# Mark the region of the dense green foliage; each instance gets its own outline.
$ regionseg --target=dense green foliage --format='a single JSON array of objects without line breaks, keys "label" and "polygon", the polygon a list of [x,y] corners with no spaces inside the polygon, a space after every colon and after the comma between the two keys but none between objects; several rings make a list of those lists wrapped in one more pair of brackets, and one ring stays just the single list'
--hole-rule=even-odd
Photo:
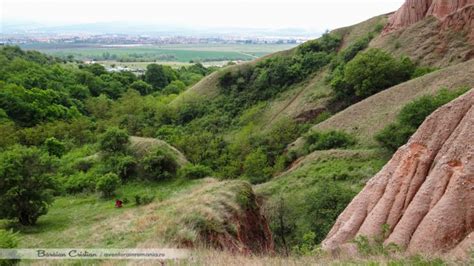
[{"label": "dense green foliage", "polygon": [[393,152],[408,141],[409,137],[415,132],[425,119],[428,116],[438,108],[456,98],[468,89],[462,88],[451,92],[445,89],[441,90],[435,95],[429,95],[423,96],[415,100],[403,107],[399,114],[398,114],[396,122],[389,125],[376,135],[376,140],[385,148]]},{"label": "dense green foliage", "polygon": [[[0,189],[2,193],[0,203],[10,205],[19,199],[4,189],[10,187],[16,191],[35,186],[35,191],[26,191],[20,200],[29,203],[26,212],[0,211],[0,218],[19,219],[21,223],[30,224],[46,212],[53,194],[62,196],[77,193],[74,197],[91,196],[98,191],[106,200],[114,196],[135,200],[135,205],[143,205],[163,196],[143,189],[138,192],[122,192],[134,186],[149,186],[160,192],[160,184],[178,181],[189,184],[210,176],[221,178],[242,178],[260,186],[275,185],[267,195],[275,206],[270,211],[270,226],[279,247],[296,250],[302,254],[316,246],[327,233],[337,217],[365,181],[379,169],[384,160],[369,158],[350,158],[352,150],[336,151],[349,154],[348,158],[324,158],[289,174],[289,181],[285,175],[268,182],[275,175],[281,173],[301,154],[286,153],[287,146],[308,130],[310,124],[298,123],[289,117],[269,122],[264,115],[269,103],[295,87],[304,84],[319,72],[329,70],[337,101],[348,102],[366,97],[412,77],[427,73],[432,69],[418,69],[406,58],[397,59],[379,50],[364,51],[373,37],[371,33],[339,52],[342,41],[340,36],[327,33],[317,40],[310,41],[291,51],[261,60],[253,64],[235,66],[220,72],[215,98],[189,94],[172,101],[187,87],[212,71],[199,64],[177,69],[150,63],[143,77],[127,72],[108,73],[102,65],[67,63],[32,52],[25,52],[13,47],[5,47],[0,50],[0,130],[4,138],[0,139]],[[306,154],[316,150],[347,149],[357,144],[354,138],[342,131],[312,132],[306,136]],[[445,100],[441,95],[438,102],[407,107],[400,115],[400,124],[416,124],[426,116],[425,111]],[[172,149],[150,143],[130,136],[156,138],[166,141],[183,153],[188,161],[182,160]],[[389,133],[400,131],[400,136],[389,136],[399,143],[410,131],[393,125]],[[335,112],[331,107],[313,122],[321,121]],[[245,197],[237,197],[238,204],[249,207]]]},{"label": "dense green foliage", "polygon": [[315,189],[309,193],[305,199],[305,202],[308,207],[308,214],[311,218],[309,221],[309,227],[311,232],[315,232],[316,237],[314,238],[315,244],[321,242],[329,232],[340,213],[344,210],[356,194],[352,189],[333,181],[322,181],[315,185]]},{"label": "dense green foliage", "polygon": [[187,179],[198,179],[212,176],[212,171],[209,167],[202,165],[195,165],[190,164],[183,166],[179,171],[179,176],[180,176]]},{"label": "dense green foliage", "polygon": [[107,129],[107,131],[100,136],[99,141],[99,147],[102,151],[110,153],[116,153],[125,152],[129,143],[129,136],[127,132],[115,127]]},{"label": "dense green foliage", "polygon": [[220,84],[227,97],[233,100],[230,107],[241,108],[247,108],[259,101],[267,100],[275,96],[286,89],[291,85],[301,81],[309,75],[315,72],[331,62],[341,42],[341,37],[326,33],[319,39],[307,42],[301,45],[292,55],[278,56],[273,57],[260,61],[256,65],[241,69],[236,72],[226,72],[220,78]]},{"label": "dense green foliage", "polygon": [[[171,81],[181,81],[177,87],[182,90],[182,84],[189,86],[211,71],[199,64],[174,70],[170,68],[154,64],[150,65],[144,77],[149,84],[139,80],[137,76],[129,72],[108,73],[103,66],[97,64],[87,65],[81,65],[77,68],[70,65],[61,65],[59,60],[31,51],[25,52],[16,47],[6,46],[1,49],[0,56],[0,103],[2,114],[6,113],[11,120],[21,127],[31,127],[42,123],[60,120],[73,120],[83,115],[88,115],[95,112],[88,109],[88,102],[103,94],[111,99],[117,99],[129,88],[135,89],[144,95],[165,88]],[[178,91],[169,89],[170,92],[176,93]]]},{"label": "dense green foliage", "polygon": [[60,157],[65,153],[66,148],[64,142],[60,141],[53,137],[46,139],[44,144],[46,151],[50,154],[48,155]]},{"label": "dense green foliage", "polygon": [[116,174],[112,173],[109,173],[104,175],[97,180],[96,186],[96,190],[103,194],[101,195],[106,198],[113,196],[115,191],[120,184],[120,179]]},{"label": "dense green foliage", "polygon": [[277,248],[298,253],[302,252],[309,247],[315,247],[327,234],[338,216],[364,184],[363,182],[374,175],[385,164],[387,159],[380,156],[362,157],[355,154],[346,158],[335,158],[329,156],[313,160],[293,171],[284,174],[271,182],[257,188],[261,194],[266,197],[268,210],[266,210]]},{"label": "dense green foliage", "polygon": [[0,209],[0,218],[14,219],[15,217],[22,225],[31,225],[35,224],[39,216],[46,214],[49,206],[52,201],[53,192],[56,187],[51,175],[53,169],[52,160],[47,153],[36,148],[28,148],[20,146],[15,146],[10,149],[0,154],[0,205],[5,207]]},{"label": "dense green foliage", "polygon": [[362,99],[395,85],[407,80],[411,78],[412,74],[415,70],[415,66],[407,57],[396,59],[389,54],[381,50],[375,49],[370,49],[365,52],[360,53],[342,67],[337,68],[332,77],[331,84],[335,91],[336,95],[339,99]]},{"label": "dense green foliage", "polygon": [[271,173],[272,169],[269,166],[268,162],[267,155],[262,149],[257,149],[246,156],[243,164],[244,174],[253,184],[265,182],[271,177]]},{"label": "dense green foliage", "polygon": [[408,57],[394,58],[389,54],[379,49],[372,48],[367,50],[370,42],[383,28],[382,24],[377,24],[374,30],[356,40],[347,47],[338,53],[333,59],[330,65],[331,72],[327,79],[335,93],[336,102],[343,103],[345,107],[350,104],[370,96],[378,92],[405,81],[422,76],[437,69],[429,67],[417,67]]},{"label": "dense green foliage", "polygon": [[[117,188],[121,182],[129,181],[156,174],[157,167],[145,168],[145,161],[140,163],[130,150],[129,134],[154,137],[157,129],[162,125],[175,121],[174,108],[166,106],[175,96],[169,94],[177,94],[212,71],[199,64],[175,69],[153,65],[143,77],[127,72],[110,73],[102,66],[98,64],[66,63],[61,60],[35,52],[22,50],[17,47],[5,46],[0,49],[0,133],[3,137],[0,141],[1,174],[7,177],[2,180],[2,203],[11,206],[22,205],[0,211],[2,218],[17,219],[24,224],[34,224],[39,216],[45,214],[54,194],[91,192],[98,190],[106,196],[111,195],[113,187]],[[176,159],[166,161],[172,165],[163,168],[175,176]],[[168,77],[166,83],[158,84],[161,71]],[[116,179],[110,176],[118,176],[120,183],[115,183]]]},{"label": "dense green foliage", "polygon": [[346,148],[351,146],[356,143],[355,138],[344,132],[336,131],[331,131],[327,132],[311,132],[305,136],[305,144],[306,154],[316,150],[325,150],[337,148]]},{"label": "dense green foliage", "polygon": [[162,149],[157,149],[144,157],[142,163],[144,168],[146,172],[146,177],[152,180],[160,180],[176,176],[178,169],[178,165],[176,160],[173,155],[166,151]]},{"label": "dense green foliage", "polygon": [[170,67],[166,67],[162,65],[155,64],[151,64],[147,66],[147,69],[144,78],[147,83],[151,84],[151,85],[155,90],[164,88],[166,86],[171,82],[171,80],[175,79],[175,77],[173,77],[173,73]]}]

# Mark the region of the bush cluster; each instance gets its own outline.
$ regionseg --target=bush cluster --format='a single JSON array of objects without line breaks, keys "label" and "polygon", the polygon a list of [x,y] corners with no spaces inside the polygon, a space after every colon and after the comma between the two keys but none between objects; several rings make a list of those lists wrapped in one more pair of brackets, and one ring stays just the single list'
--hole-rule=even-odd
[{"label": "bush cluster", "polygon": [[289,56],[276,56],[259,62],[256,66],[244,68],[234,72],[229,71],[220,76],[220,86],[225,94],[232,99],[234,107],[247,108],[258,102],[272,98],[293,84],[301,81],[309,75],[315,72],[330,63],[341,43],[341,37],[330,33],[325,33],[322,37],[316,40],[309,41],[299,46],[295,53]]},{"label": "bush cluster", "polygon": [[429,95],[423,96],[411,102],[404,106],[398,115],[395,122],[389,125],[381,131],[375,136],[376,140],[381,144],[381,146],[393,152],[406,143],[411,135],[415,132],[425,119],[428,116],[438,108],[456,98],[468,90],[465,88],[461,88],[454,91],[450,91],[445,89],[440,90],[436,95]]},{"label": "bush cluster", "polygon": [[365,52],[357,54],[351,61],[335,69],[330,83],[334,90],[337,98],[345,100],[353,101],[353,99],[362,99],[395,85],[410,79],[416,67],[409,58],[405,57],[398,59],[394,58],[388,53],[378,49],[370,49]]},{"label": "bush cluster", "polygon": [[9,219],[17,219],[22,225],[34,225],[40,215],[46,214],[53,199],[53,193],[56,189],[57,185],[51,176],[54,168],[53,164],[54,160],[45,152],[37,148],[29,148],[21,146],[15,146],[0,154],[0,205],[5,207],[0,208],[0,218]]},{"label": "bush cluster", "polygon": [[199,179],[212,176],[213,173],[212,169],[206,166],[197,164],[198,165],[196,165],[189,164],[184,166],[179,169],[179,176],[188,179]]},{"label": "bush cluster", "polygon": [[305,136],[305,146],[306,154],[316,150],[326,150],[338,148],[346,148],[352,146],[356,144],[355,138],[348,134],[344,132],[338,131],[320,132],[314,131],[316,132],[311,132]]},{"label": "bush cluster", "polygon": [[179,166],[176,160],[172,154],[162,149],[158,149],[144,157],[141,162],[145,171],[146,177],[151,180],[161,180],[169,178],[176,176]]},{"label": "bush cluster", "polygon": [[99,178],[96,183],[96,190],[100,192],[104,198],[108,198],[114,195],[114,193],[118,186],[120,185],[121,181],[119,177],[116,174],[112,173],[108,173]]}]

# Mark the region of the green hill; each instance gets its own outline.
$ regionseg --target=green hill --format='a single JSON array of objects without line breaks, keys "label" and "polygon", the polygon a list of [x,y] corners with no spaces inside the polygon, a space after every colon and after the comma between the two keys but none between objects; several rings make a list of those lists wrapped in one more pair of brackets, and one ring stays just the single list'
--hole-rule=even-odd
[{"label": "green hill", "polygon": [[[318,246],[340,213],[371,177],[377,173],[392,156],[393,148],[402,145],[429,113],[474,86],[474,60],[468,60],[465,55],[470,46],[458,38],[449,43],[454,49],[429,57],[429,40],[439,39],[430,18],[395,33],[381,33],[389,15],[383,15],[355,25],[325,33],[321,38],[309,41],[293,49],[269,55],[251,62],[217,69],[208,69],[199,64],[177,69],[152,64],[142,78],[126,72],[108,73],[103,66],[70,62],[9,46],[0,47],[0,204],[14,207],[0,210],[0,228],[16,231],[20,247],[164,247],[188,247],[217,259],[214,250],[266,256],[277,253],[277,258],[257,257],[265,261],[285,261],[279,255],[290,255],[288,261],[326,263],[333,262],[329,254],[323,254]],[[340,258],[341,263],[383,261],[432,263],[436,258],[401,258],[381,252],[355,261],[350,258]],[[115,198],[123,201],[123,208],[114,208]]]}]

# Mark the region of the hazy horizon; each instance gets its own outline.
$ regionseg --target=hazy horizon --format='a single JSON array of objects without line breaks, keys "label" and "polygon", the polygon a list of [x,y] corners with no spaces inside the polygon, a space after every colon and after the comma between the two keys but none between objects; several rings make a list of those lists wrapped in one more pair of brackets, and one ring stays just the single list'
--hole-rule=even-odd
[{"label": "hazy horizon", "polygon": [[75,25],[90,25],[104,23],[118,23],[117,27],[133,27],[133,25],[159,25],[165,27],[178,27],[196,29],[230,29],[234,28],[247,29],[289,29],[293,28],[304,29],[310,32],[318,32],[354,24],[374,16],[394,11],[402,4],[404,0],[365,0],[361,1],[335,0],[292,0],[242,0],[238,1],[234,0],[221,1],[209,0],[197,3],[189,0],[152,0],[70,0],[66,1],[50,0],[2,0],[1,15],[2,33],[5,26],[22,24],[26,27],[61,27]]}]

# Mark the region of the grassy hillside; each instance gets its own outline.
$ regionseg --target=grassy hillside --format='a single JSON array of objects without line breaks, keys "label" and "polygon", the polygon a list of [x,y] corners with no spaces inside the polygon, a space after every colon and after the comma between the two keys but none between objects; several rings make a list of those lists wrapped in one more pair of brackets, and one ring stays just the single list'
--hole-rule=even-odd
[{"label": "grassy hillside", "polygon": [[[264,210],[270,221],[276,243],[282,248],[295,252],[304,252],[305,245],[309,245],[311,251],[323,239],[332,225],[332,221],[349,202],[352,197],[361,190],[367,180],[380,170],[389,158],[385,155],[373,150],[332,150],[314,152],[287,171],[267,182],[256,187],[256,191],[264,200]],[[300,241],[306,237],[307,241]]]},{"label": "grassy hillside", "polygon": [[[432,95],[443,88],[454,90],[460,87],[474,87],[474,59],[470,61],[442,69],[413,80],[406,82],[386,90],[355,104],[344,110],[338,113],[329,119],[319,124],[315,125],[312,129],[321,131],[334,130],[342,130],[356,136],[361,146],[370,147],[376,145],[374,135],[393,121],[401,108],[409,102],[423,95]],[[302,138],[291,145],[297,147],[301,145]]]},{"label": "grassy hillside", "polygon": [[[240,235],[242,230],[248,230],[247,226],[258,226],[260,221],[250,221],[259,217],[249,215],[257,207],[252,189],[249,184],[241,181],[233,181],[219,182],[213,179],[190,181],[180,179],[157,183],[130,183],[118,190],[116,196],[126,201],[123,208],[115,208],[113,200],[98,199],[96,195],[79,195],[58,197],[47,215],[43,216],[35,227],[15,227],[20,233],[20,246],[24,248],[59,248],[67,246],[95,248],[158,247],[211,247],[237,251],[243,251],[253,245],[252,250],[257,246],[263,250],[266,239],[258,238],[258,228],[254,237],[245,232],[248,241],[241,242]],[[134,200],[135,195],[145,195],[155,197],[154,201],[148,204],[138,205]],[[252,215],[259,214],[258,208]]]},{"label": "grassy hillside", "polygon": [[[432,61],[414,62],[417,49],[393,50],[380,34],[387,17],[383,15],[353,26],[337,30],[292,49],[267,56],[251,62],[218,69],[208,69],[198,64],[178,69],[153,64],[141,78],[125,72],[109,73],[99,65],[76,65],[33,52],[25,52],[11,46],[0,49],[0,131],[3,137],[0,141],[0,204],[17,207],[0,210],[0,228],[18,230],[21,247],[156,247],[173,246],[205,249],[197,259],[224,262],[228,259],[215,255],[209,248],[249,253],[261,253],[298,256],[286,259],[262,257],[263,262],[327,263],[327,256],[321,253],[319,245],[340,213],[371,177],[379,171],[392,155],[391,145],[401,146],[427,115],[438,107],[458,96],[458,88],[474,85],[474,60],[439,69],[424,66]],[[374,255],[381,262],[407,263],[397,255],[381,258],[380,252]],[[402,32],[389,38],[400,38],[401,45],[413,45]],[[393,126],[383,133],[390,145],[374,138],[388,126]],[[124,208],[113,208],[116,197],[124,201]],[[424,258],[416,257],[415,262],[425,263]],[[254,263],[252,256],[241,261]],[[352,262],[349,258],[341,258],[341,263]],[[362,262],[370,263],[370,258],[361,258]],[[16,211],[27,205],[27,211]],[[10,191],[24,191],[18,195]]]}]

